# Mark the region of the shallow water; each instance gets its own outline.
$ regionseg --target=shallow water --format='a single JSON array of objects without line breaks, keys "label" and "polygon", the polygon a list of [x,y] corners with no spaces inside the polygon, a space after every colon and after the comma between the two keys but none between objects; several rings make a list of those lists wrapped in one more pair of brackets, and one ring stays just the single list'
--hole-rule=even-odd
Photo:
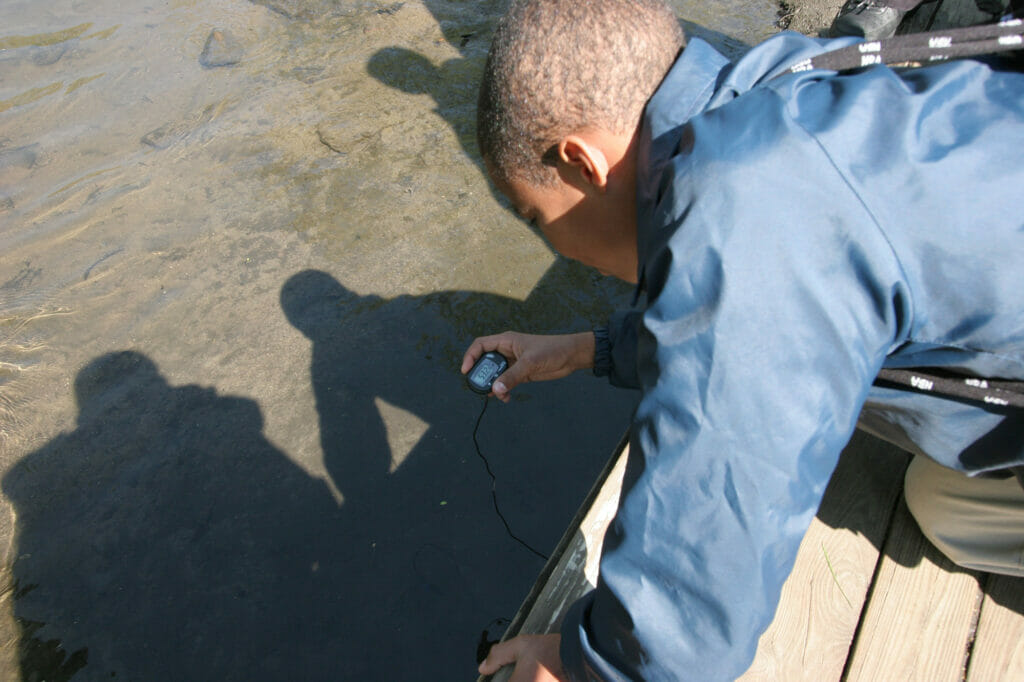
[{"label": "shallow water", "polygon": [[[463,386],[456,364],[471,337],[509,327],[548,331],[588,328],[629,297],[627,288],[559,258],[503,206],[483,177],[473,143],[474,92],[492,28],[505,2],[457,0],[383,2],[72,0],[7,0],[0,10],[0,460],[3,471],[6,597],[0,618],[2,679],[409,679],[470,677],[478,634],[494,617],[511,616],[540,568],[539,561],[508,537],[490,504],[490,481],[471,444],[480,401]],[[505,514],[519,535],[549,551],[623,431],[636,396],[583,376],[523,388],[513,404],[488,411],[480,431]],[[698,32],[734,54],[774,32],[774,4],[726,1],[674,3],[684,17],[712,29]],[[223,54],[203,53],[212,33]]]}]

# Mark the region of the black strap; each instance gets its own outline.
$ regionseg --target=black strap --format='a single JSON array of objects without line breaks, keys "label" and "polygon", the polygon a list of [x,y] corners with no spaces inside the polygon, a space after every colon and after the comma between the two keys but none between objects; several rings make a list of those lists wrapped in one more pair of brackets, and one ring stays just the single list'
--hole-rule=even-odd
[{"label": "black strap", "polygon": [[913,369],[881,369],[874,384],[881,386],[913,390],[961,400],[976,402],[998,408],[1010,407],[1024,409],[1024,381],[980,378],[933,369],[925,372],[913,367]]},{"label": "black strap", "polygon": [[[824,53],[796,63],[780,75],[819,69],[842,71],[882,64],[926,63],[1012,50],[1024,49],[1024,19],[1009,18],[997,23],[901,35],[878,41],[864,42]],[[926,372],[915,369],[881,369],[874,383],[879,386],[908,389],[955,399],[977,402],[995,407],[1024,409],[1024,381],[980,378],[930,369]]]},{"label": "black strap", "polygon": [[798,62],[789,68],[789,73],[795,73],[816,69],[841,71],[879,64],[925,63],[1012,50],[1024,49],[1024,19],[1012,18],[997,23],[901,35],[878,41],[864,42],[824,53]]},{"label": "black strap", "polygon": [[[926,63],[1013,50],[1024,49],[1024,19],[1010,18],[997,23],[901,35],[878,41],[864,42],[824,53],[796,63],[781,75],[819,69],[842,71],[882,64]],[[913,390],[998,407],[1024,408],[1024,382],[973,377],[931,369],[926,372],[915,369],[882,369],[878,375],[875,385]]]}]

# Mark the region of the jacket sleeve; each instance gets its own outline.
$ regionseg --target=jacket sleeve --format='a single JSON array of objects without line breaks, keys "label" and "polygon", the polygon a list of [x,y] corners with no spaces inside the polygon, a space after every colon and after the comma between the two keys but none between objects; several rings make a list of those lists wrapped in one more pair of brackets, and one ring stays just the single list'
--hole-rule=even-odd
[{"label": "jacket sleeve", "polygon": [[609,319],[607,328],[596,330],[594,374],[598,376],[608,376],[611,384],[623,388],[639,389],[640,385],[636,367],[637,331],[642,315],[638,310],[624,310],[613,313]]},{"label": "jacket sleeve", "polygon": [[744,672],[753,658],[759,636],[772,620],[781,589],[840,453],[850,436],[871,383],[911,310],[896,256],[858,197],[851,192],[820,147],[788,120],[770,92],[756,93],[691,122],[693,150],[674,162],[675,181],[660,214],[677,216],[663,247],[645,260],[649,304],[637,329],[637,376],[644,392],[631,429],[630,452],[619,509],[604,539],[598,588],[575,605],[562,625],[562,661],[572,680],[732,680]]}]

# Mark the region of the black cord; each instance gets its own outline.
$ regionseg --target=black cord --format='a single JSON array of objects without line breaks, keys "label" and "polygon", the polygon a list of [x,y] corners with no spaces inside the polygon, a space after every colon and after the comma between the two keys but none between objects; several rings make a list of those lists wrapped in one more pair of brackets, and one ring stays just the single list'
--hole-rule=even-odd
[{"label": "black cord", "polygon": [[478,455],[483,462],[492,482],[491,490],[493,503],[495,511],[502,522],[509,536],[524,547],[537,556],[546,561],[549,557],[535,549],[525,541],[513,533],[509,524],[499,507],[496,492],[496,478],[491,468],[487,459],[482,452],[477,438],[477,434],[483,417],[489,402],[489,397],[485,397],[482,409],[476,421],[473,433],[473,441]]}]

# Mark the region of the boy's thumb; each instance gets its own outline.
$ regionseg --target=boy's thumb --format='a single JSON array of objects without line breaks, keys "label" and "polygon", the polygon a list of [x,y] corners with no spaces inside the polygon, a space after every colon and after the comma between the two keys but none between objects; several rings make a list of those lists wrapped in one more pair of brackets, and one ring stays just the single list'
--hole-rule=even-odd
[{"label": "boy's thumb", "polygon": [[512,366],[497,378],[492,386],[492,391],[498,398],[505,399],[508,397],[511,390],[521,383],[523,383],[522,370],[517,364]]}]

